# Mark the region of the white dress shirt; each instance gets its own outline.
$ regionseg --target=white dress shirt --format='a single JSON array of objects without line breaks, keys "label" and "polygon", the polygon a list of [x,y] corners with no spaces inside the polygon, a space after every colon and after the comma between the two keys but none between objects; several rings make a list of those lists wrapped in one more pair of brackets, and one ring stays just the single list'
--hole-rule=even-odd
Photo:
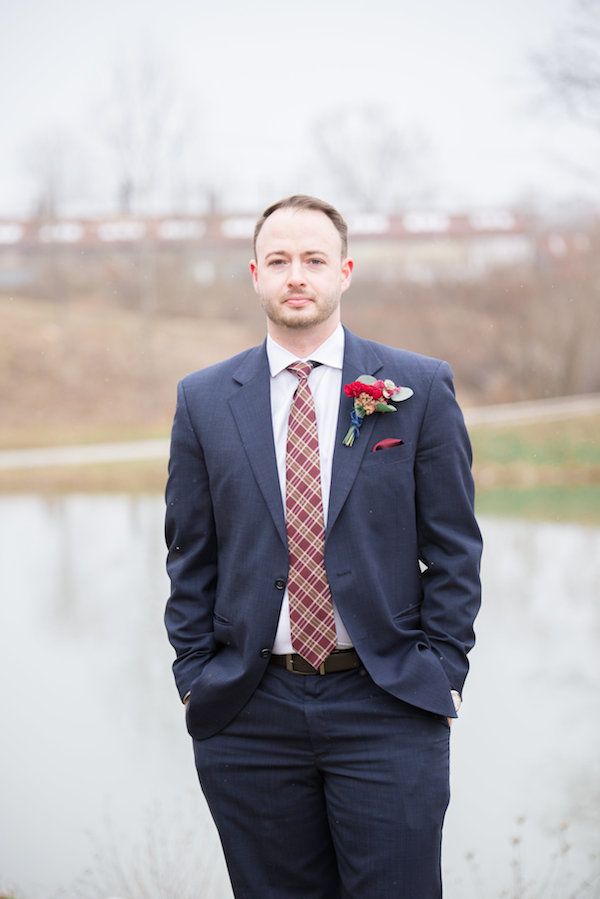
[{"label": "white dress shirt", "polygon": [[[325,527],[327,522],[333,456],[341,390],[344,347],[344,332],[340,323],[333,334],[317,349],[301,362],[310,360],[321,363],[309,375],[308,383],[314,398],[319,444],[321,476],[321,487]],[[285,510],[286,486],[286,449],[289,414],[294,394],[298,386],[298,376],[286,370],[287,366],[300,359],[276,343],[268,334],[266,347],[271,377],[270,381],[272,422],[279,481],[283,505]],[[285,654],[294,652],[291,641],[288,592],[286,587],[283,598],[277,630],[272,651],[276,654]],[[334,603],[334,614],[338,648],[348,648],[353,645]]]}]

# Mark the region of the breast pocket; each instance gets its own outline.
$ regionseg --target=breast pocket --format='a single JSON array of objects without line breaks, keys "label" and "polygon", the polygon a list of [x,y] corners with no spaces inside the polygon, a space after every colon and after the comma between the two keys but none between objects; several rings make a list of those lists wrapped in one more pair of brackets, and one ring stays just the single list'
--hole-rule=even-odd
[{"label": "breast pocket", "polygon": [[370,450],[366,452],[361,465],[362,468],[394,464],[411,464],[414,460],[413,454],[410,445],[402,444],[373,452]]}]

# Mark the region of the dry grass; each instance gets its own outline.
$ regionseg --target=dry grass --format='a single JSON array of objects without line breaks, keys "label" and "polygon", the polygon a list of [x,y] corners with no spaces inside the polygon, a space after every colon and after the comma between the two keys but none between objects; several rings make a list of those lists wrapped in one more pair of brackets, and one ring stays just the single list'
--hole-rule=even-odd
[{"label": "dry grass", "polygon": [[0,297],[0,382],[3,386],[0,396],[1,446],[8,447],[113,439],[118,434],[120,439],[155,435],[168,429],[173,412],[177,381],[185,374],[238,352],[261,339],[262,334],[253,332],[251,325],[234,321],[156,317],[145,321],[136,313],[93,300],[61,305],[19,298]]}]

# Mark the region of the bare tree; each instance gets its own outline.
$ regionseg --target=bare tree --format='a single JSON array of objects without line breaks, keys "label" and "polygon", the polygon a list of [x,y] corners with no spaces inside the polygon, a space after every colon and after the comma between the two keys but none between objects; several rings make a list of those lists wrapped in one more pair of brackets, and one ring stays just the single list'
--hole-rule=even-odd
[{"label": "bare tree", "polygon": [[174,194],[182,194],[182,180],[185,175],[183,160],[190,157],[190,150],[197,140],[197,123],[196,104],[183,89],[175,84],[166,60],[148,53],[137,60],[122,61],[116,66],[110,93],[102,105],[101,117],[104,142],[113,160],[116,177],[117,200],[119,211],[124,214],[155,211],[160,206],[170,205]]},{"label": "bare tree", "polygon": [[[55,231],[57,219],[68,214],[69,207],[75,202],[78,206],[84,200],[89,180],[86,176],[86,154],[80,141],[61,125],[50,125],[44,129],[31,134],[22,149],[22,164],[32,183],[32,215],[45,225],[41,232],[44,248],[41,258],[43,269],[43,292],[53,300],[64,313],[66,306],[65,300],[67,296],[65,250],[58,239]],[[62,235],[68,241],[68,234],[63,227]]]},{"label": "bare tree", "polygon": [[69,202],[76,199],[81,200],[84,192],[84,164],[78,143],[69,132],[61,126],[56,125],[31,134],[22,149],[22,164],[32,183],[33,191],[33,211],[36,217],[43,219],[53,219],[64,213]]},{"label": "bare tree", "polygon": [[[104,141],[114,165],[118,209],[121,214],[155,214],[162,209],[172,211],[175,200],[180,208],[186,205],[181,194],[197,194],[197,184],[202,178],[201,172],[187,187],[192,158],[196,149],[198,116],[195,103],[187,92],[173,79],[171,65],[158,54],[147,51],[136,58],[121,61],[115,68],[111,90],[100,111]],[[154,399],[150,388],[156,376],[157,359],[154,344],[154,318],[158,309],[158,290],[160,267],[160,247],[147,230],[139,243],[137,257],[134,264],[138,271],[139,285],[139,337],[144,353],[141,375],[148,389],[144,391],[142,409],[150,420],[154,414]]]},{"label": "bare tree", "polygon": [[431,188],[426,171],[428,144],[421,133],[399,130],[388,109],[376,104],[365,104],[361,106],[331,110],[318,117],[313,124],[313,138],[320,165],[333,188],[349,205],[369,211],[389,211],[426,200]]},{"label": "bare tree", "polygon": [[595,0],[575,0],[569,22],[557,33],[551,46],[546,52],[534,56],[534,64],[546,87],[571,118],[580,124],[600,132],[600,4]]}]

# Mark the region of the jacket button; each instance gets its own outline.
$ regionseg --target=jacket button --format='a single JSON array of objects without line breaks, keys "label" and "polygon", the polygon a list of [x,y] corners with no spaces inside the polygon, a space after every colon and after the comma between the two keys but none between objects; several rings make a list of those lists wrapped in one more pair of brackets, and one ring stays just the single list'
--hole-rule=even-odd
[{"label": "jacket button", "polygon": [[286,579],[282,578],[279,578],[275,580],[274,585],[278,590],[284,590],[286,585]]},{"label": "jacket button", "polygon": [[271,650],[267,648],[262,648],[264,649],[261,649],[259,655],[263,658],[269,658],[271,654]]}]

